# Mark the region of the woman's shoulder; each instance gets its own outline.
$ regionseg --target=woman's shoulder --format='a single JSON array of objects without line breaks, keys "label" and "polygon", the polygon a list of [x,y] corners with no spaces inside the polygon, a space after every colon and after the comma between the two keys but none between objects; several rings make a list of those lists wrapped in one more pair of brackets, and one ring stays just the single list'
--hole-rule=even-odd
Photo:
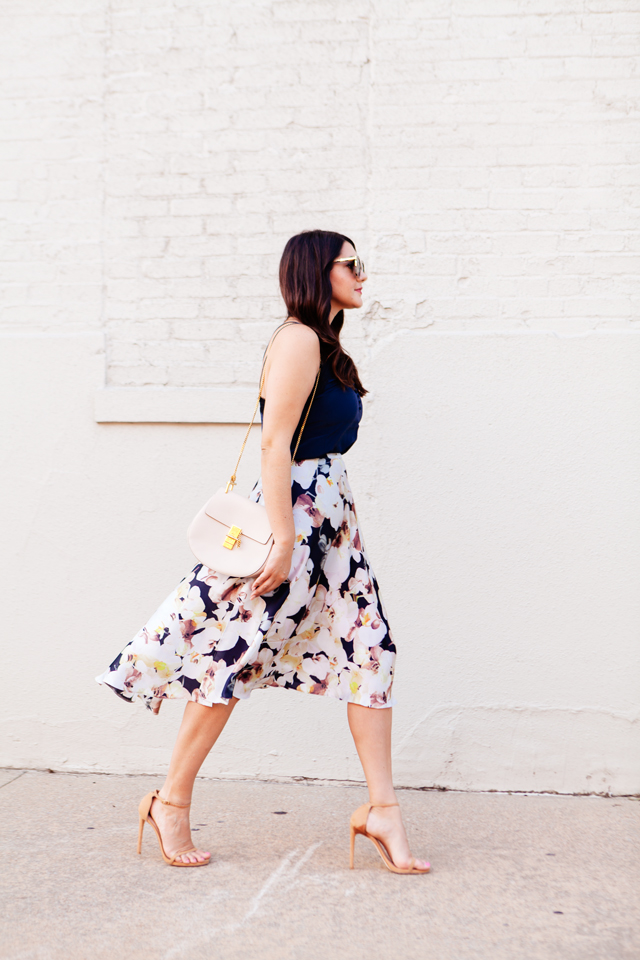
[{"label": "woman's shoulder", "polygon": [[277,328],[275,338],[272,342],[272,348],[279,352],[300,351],[316,354],[320,351],[320,342],[318,334],[310,327],[300,322],[294,321],[288,321]]},{"label": "woman's shoulder", "polygon": [[268,383],[272,370],[277,370],[280,375],[285,375],[293,379],[298,379],[308,377],[311,383],[316,373],[320,356],[320,343],[318,335],[312,329],[301,323],[289,322],[277,328],[266,351],[263,369],[264,382]]},{"label": "woman's shoulder", "polygon": [[279,328],[285,333],[289,333],[299,337],[305,338],[310,342],[319,342],[319,337],[317,333],[313,328],[302,322],[297,320],[288,320],[281,324]]}]

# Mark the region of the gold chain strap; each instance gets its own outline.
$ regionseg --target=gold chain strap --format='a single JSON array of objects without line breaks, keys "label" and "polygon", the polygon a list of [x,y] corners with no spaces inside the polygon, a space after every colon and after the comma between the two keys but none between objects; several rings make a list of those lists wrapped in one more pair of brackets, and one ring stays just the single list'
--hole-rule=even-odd
[{"label": "gold chain strap", "polygon": [[[276,336],[284,326],[295,321],[285,321],[274,333],[266,349],[263,362],[258,396],[247,432],[244,438],[238,459],[233,472],[225,488],[225,494],[236,485],[236,474],[258,410],[264,384],[266,372],[266,361],[269,350]],[[316,392],[320,376],[320,369],[319,367],[314,386],[304,419],[303,423],[299,432],[291,463],[293,465],[300,442]]]},{"label": "gold chain strap", "polygon": [[305,428],[310,411],[316,392],[320,376],[320,370],[319,368],[316,378],[314,386],[304,419],[303,423],[299,432],[298,437],[290,465],[294,465],[295,459],[302,435]]}]

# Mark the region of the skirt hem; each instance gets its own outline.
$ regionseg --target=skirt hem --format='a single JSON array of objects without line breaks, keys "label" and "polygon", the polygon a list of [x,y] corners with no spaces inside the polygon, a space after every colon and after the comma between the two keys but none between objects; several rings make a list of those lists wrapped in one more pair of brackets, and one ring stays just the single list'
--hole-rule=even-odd
[{"label": "skirt hem", "polygon": [[[338,696],[328,691],[316,692],[299,687],[285,687],[277,683],[260,686],[255,685],[247,691],[234,691],[233,697],[239,700],[249,700],[252,692],[256,690],[281,689],[313,696],[320,696],[336,702],[351,703],[373,709],[384,709],[391,708],[397,705],[397,700],[393,697],[385,703],[375,702],[371,703],[372,697],[364,698],[369,702],[363,702],[362,698],[358,699]],[[175,697],[169,697],[165,695],[158,697],[149,697],[139,694],[130,697],[125,694],[122,688],[118,688],[104,678],[103,674],[94,679],[98,684],[107,686],[121,699],[133,704],[137,701],[144,703],[145,707],[151,710],[153,704],[164,701],[187,702],[192,701],[208,707],[220,704],[228,706],[229,698],[215,698],[207,699],[203,697],[195,698],[191,696]]]}]

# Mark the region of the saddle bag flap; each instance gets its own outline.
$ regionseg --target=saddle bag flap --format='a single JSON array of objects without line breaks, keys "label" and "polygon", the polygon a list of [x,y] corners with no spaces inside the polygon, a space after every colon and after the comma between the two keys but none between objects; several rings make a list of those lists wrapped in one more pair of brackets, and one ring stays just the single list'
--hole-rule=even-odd
[{"label": "saddle bag flap", "polygon": [[207,516],[228,528],[236,526],[242,529],[242,537],[246,537],[264,545],[272,538],[272,534],[266,510],[263,506],[232,492],[226,493],[222,487],[210,499],[206,504],[204,509]]}]

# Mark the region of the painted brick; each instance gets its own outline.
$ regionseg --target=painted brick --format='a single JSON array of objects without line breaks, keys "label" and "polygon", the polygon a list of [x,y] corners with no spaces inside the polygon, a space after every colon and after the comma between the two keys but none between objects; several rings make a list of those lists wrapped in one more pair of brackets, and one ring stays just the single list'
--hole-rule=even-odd
[{"label": "painted brick", "polygon": [[[576,5],[566,0],[485,0],[413,0],[342,3],[337,0],[254,0],[240,7],[217,0],[167,0],[161,8],[147,0],[65,0],[55,6],[32,2],[28,14],[12,0],[0,12],[0,66],[5,82],[0,107],[0,213],[5,221],[0,270],[8,286],[6,322],[33,329],[104,326],[108,343],[107,382],[116,385],[202,385],[253,381],[269,331],[285,312],[277,290],[277,258],[290,233],[320,224],[353,235],[371,268],[366,321],[370,332],[389,323],[463,329],[492,322],[575,331],[577,323],[633,323],[640,237],[632,208],[640,174],[637,119],[637,13],[623,0]],[[352,319],[349,336],[366,353],[363,320]],[[229,352],[239,338],[243,356]]]}]

